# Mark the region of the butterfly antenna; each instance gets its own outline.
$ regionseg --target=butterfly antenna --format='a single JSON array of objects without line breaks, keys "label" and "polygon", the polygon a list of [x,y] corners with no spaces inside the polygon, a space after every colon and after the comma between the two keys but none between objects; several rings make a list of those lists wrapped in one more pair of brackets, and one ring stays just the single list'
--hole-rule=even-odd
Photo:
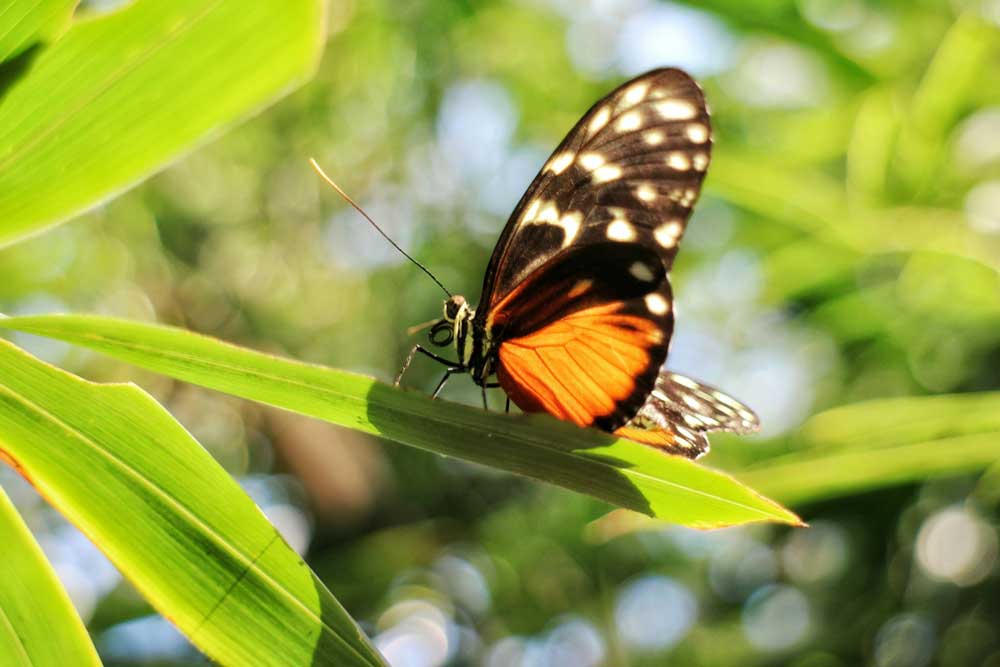
[{"label": "butterfly antenna", "polygon": [[336,184],[323,170],[314,158],[310,158],[309,162],[322,179],[328,184],[355,209],[397,250],[425,273],[444,291],[447,296],[452,297],[451,293],[433,274],[430,270],[403,250],[359,205]]}]

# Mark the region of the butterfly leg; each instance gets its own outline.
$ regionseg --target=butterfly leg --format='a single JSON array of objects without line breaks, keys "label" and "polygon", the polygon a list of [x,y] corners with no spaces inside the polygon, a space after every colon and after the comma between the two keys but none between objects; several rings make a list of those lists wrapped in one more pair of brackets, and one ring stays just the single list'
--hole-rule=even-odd
[{"label": "butterfly leg", "polygon": [[421,353],[435,361],[451,368],[457,367],[455,363],[437,355],[418,344],[417,343],[410,351],[401,369],[394,380],[394,386],[399,386],[404,374],[408,369],[416,353]]},{"label": "butterfly leg", "polygon": [[467,370],[463,367],[453,367],[448,368],[436,387],[432,395],[432,399],[436,399],[444,387],[447,381],[453,374],[465,372]]},{"label": "butterfly leg", "polygon": [[509,395],[507,398],[506,396],[505,414],[509,414],[510,412],[510,400]]},{"label": "butterfly leg", "polygon": [[[489,410],[488,405],[486,391],[487,389],[500,388],[502,385],[498,382],[488,382],[481,385],[482,393],[482,397],[484,410]],[[509,413],[509,396],[507,400],[507,405],[506,412]]]}]

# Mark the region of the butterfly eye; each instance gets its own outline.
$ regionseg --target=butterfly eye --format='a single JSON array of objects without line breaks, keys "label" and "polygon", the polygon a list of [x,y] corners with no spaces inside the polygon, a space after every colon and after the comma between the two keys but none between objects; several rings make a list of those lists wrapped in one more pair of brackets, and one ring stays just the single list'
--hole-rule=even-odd
[{"label": "butterfly eye", "polygon": [[444,314],[447,321],[452,322],[457,318],[462,306],[465,304],[465,298],[459,295],[452,295],[445,303]]},{"label": "butterfly eye", "polygon": [[442,347],[451,344],[454,335],[453,326],[450,322],[443,320],[433,326],[428,335],[430,341],[433,345]]}]

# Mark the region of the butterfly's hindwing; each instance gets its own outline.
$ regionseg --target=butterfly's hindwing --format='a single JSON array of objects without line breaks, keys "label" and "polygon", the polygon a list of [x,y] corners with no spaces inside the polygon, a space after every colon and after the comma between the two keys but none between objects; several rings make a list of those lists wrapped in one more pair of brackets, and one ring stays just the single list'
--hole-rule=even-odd
[{"label": "butterfly's hindwing", "polygon": [[673,324],[670,285],[658,254],[643,244],[605,242],[581,246],[557,255],[530,275],[492,310],[488,325],[498,341],[498,381],[517,406],[528,412],[544,411],[582,426],[593,425],[611,431],[625,424],[645,402],[653,387],[666,353]]},{"label": "butterfly's hindwing", "polygon": [[550,157],[513,212],[496,247],[487,270],[479,312],[485,313],[550,258],[577,245],[606,242],[639,243],[656,250],[668,271],[710,161],[711,135],[708,113],[701,90],[688,75],[677,69],[660,69],[641,76],[621,86],[592,107]]},{"label": "butterfly's hindwing", "polygon": [[737,400],[715,388],[671,371],[663,371],[656,380],[655,387],[638,413],[626,426],[616,431],[619,435],[655,446],[670,453],[696,458],[709,451],[707,433],[715,431],[727,431],[745,434],[759,430],[759,420],[754,412]]}]

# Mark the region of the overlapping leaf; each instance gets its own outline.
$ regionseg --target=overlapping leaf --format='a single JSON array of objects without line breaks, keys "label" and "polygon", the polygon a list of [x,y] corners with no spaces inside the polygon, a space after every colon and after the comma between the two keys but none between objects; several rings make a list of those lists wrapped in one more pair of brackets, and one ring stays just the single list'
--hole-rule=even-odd
[{"label": "overlapping leaf", "polygon": [[[203,651],[222,665],[383,665],[363,634],[300,557],[292,550],[238,485],[161,406],[134,385],[94,385],[32,358],[9,343],[0,340],[0,451],[50,502],[95,542],[158,610],[173,621]],[[31,621],[41,630],[56,618],[37,614]]]},{"label": "overlapping leaf", "polygon": [[[68,218],[140,181],[221,127],[257,109],[307,79],[316,66],[324,39],[323,3],[319,0],[265,0],[254,2],[231,0],[138,0],[119,10],[75,23],[61,39],[26,62],[14,80],[6,80],[0,94],[0,246]],[[32,2],[10,2],[5,13],[20,11]]]},{"label": "overlapping leaf", "polygon": [[102,664],[81,620],[41,550],[4,491],[0,488],[0,544],[2,548],[2,575],[0,579],[0,664],[12,666],[51,667],[93,667]]}]

